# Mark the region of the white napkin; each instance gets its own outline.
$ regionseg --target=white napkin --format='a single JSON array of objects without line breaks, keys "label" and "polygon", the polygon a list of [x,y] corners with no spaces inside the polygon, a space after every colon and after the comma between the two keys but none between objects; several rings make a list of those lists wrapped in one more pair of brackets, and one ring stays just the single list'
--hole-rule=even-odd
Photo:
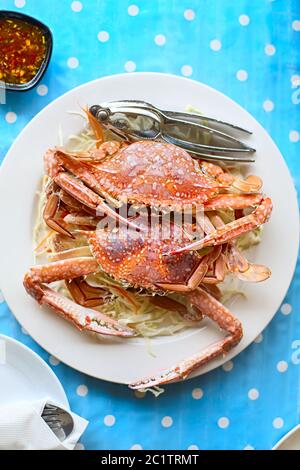
[{"label": "white napkin", "polygon": [[[72,450],[88,425],[88,421],[66,409],[72,417],[74,422],[74,428],[70,434],[62,443],[56,436],[45,422],[41,415],[46,403],[55,405],[57,404],[46,398],[31,402],[19,402],[0,407],[0,450]],[[56,405],[63,408],[60,404]]]}]

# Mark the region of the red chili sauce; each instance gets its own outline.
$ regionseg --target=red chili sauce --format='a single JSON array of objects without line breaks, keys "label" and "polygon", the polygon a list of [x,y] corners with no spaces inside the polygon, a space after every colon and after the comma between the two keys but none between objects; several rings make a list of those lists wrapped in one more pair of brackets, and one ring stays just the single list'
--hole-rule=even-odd
[{"label": "red chili sauce", "polygon": [[46,55],[47,47],[45,35],[38,26],[16,19],[0,18],[0,79],[6,83],[17,84],[24,84],[30,82],[38,72]]}]

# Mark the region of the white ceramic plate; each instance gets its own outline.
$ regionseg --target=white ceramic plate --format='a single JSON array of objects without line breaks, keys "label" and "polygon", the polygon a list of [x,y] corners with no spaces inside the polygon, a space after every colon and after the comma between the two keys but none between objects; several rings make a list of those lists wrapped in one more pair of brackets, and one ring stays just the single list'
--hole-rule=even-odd
[{"label": "white ceramic plate", "polygon": [[88,83],[73,90],[50,104],[31,121],[16,140],[9,152],[1,169],[0,180],[0,207],[2,220],[10,221],[0,233],[1,259],[0,283],[7,302],[19,321],[39,344],[62,361],[74,368],[92,376],[114,382],[127,383],[135,379],[161,370],[197,352],[218,338],[220,334],[217,328],[204,324],[201,328],[184,332],[175,336],[152,340],[152,349],[156,357],[149,355],[143,339],[120,340],[106,339],[102,341],[80,332],[54,313],[38,306],[24,291],[22,281],[24,273],[33,262],[32,241],[34,194],[43,172],[43,153],[49,147],[58,144],[59,124],[65,136],[81,131],[83,123],[80,117],[68,115],[67,111],[78,110],[78,107],[116,99],[143,99],[164,108],[183,110],[187,104],[192,104],[207,114],[240,125],[254,132],[248,143],[257,148],[257,161],[251,168],[251,172],[260,175],[264,181],[264,191],[273,198],[274,208],[271,220],[265,227],[262,243],[254,251],[254,261],[268,265],[272,270],[273,276],[262,284],[246,286],[247,300],[241,298],[235,302],[231,309],[244,325],[244,339],[226,358],[217,359],[195,373],[200,374],[215,368],[236,355],[254,340],[270,321],[281,303],[290,283],[295,266],[298,246],[299,219],[296,196],[292,181],[285,163],[279,151],[269,136],[253,117],[232,100],[208,86],[187,79],[169,75],[153,73],[138,73],[111,76]]},{"label": "white ceramic plate", "polygon": [[62,387],[56,376],[48,365],[35,353],[21,343],[4,335],[0,335],[0,405],[4,405],[19,401],[29,401],[41,399],[47,397],[51,398],[54,402],[60,404],[64,407],[69,408],[68,400]]},{"label": "white ceramic plate", "polygon": [[298,425],[295,427],[289,432],[284,436],[281,439],[273,448],[272,450],[300,450],[300,425]]}]

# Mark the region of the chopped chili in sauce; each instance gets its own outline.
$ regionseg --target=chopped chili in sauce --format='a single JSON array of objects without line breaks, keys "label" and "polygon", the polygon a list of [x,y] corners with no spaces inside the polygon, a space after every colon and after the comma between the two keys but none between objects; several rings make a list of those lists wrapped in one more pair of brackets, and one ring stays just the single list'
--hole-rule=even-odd
[{"label": "chopped chili in sauce", "polygon": [[46,55],[47,49],[46,37],[41,29],[37,26],[21,20],[14,19],[0,18],[0,79],[6,83],[17,84],[24,84],[30,82],[38,72]]}]

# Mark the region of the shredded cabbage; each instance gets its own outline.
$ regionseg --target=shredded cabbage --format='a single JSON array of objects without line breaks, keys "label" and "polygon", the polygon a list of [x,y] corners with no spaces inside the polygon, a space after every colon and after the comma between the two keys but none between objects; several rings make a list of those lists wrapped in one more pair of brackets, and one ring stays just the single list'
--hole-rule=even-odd
[{"label": "shredded cabbage", "polygon": [[246,300],[246,295],[244,291],[242,289],[242,284],[240,280],[235,276],[231,274],[228,274],[225,279],[222,283],[218,285],[221,291],[221,302],[224,304],[230,305],[234,299],[238,296],[243,296]]},{"label": "shredded cabbage", "polygon": [[242,250],[247,250],[261,242],[262,233],[263,231],[263,227],[261,226],[251,231],[246,233],[237,238],[237,242],[236,242],[238,249]]}]

